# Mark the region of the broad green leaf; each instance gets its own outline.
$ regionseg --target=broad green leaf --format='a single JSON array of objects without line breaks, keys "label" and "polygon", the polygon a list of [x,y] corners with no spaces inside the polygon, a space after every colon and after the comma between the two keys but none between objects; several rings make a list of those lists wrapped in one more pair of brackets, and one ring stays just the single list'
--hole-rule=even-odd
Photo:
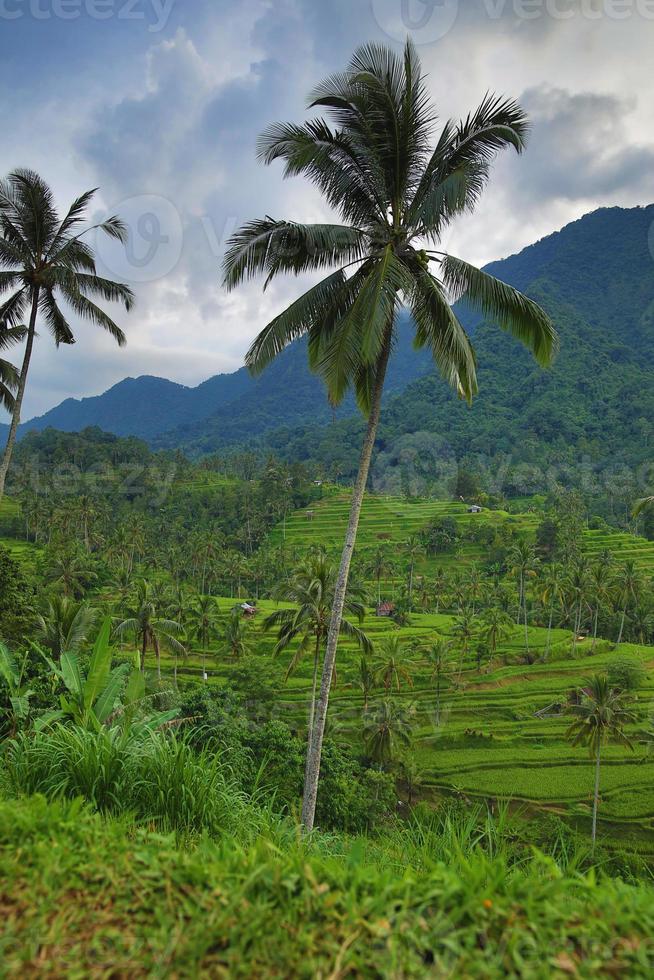
[{"label": "broad green leaf", "polygon": [[70,652],[64,652],[61,656],[60,660],[61,668],[61,675],[65,685],[71,693],[81,700],[83,697],[83,680],[76,655]]},{"label": "broad green leaf", "polygon": [[86,712],[91,708],[108,681],[111,666],[112,652],[109,643],[111,620],[108,616],[103,622],[94,646],[89,666],[89,670],[83,691],[84,708]]},{"label": "broad green leaf", "polygon": [[0,642],[0,674],[11,689],[15,688],[19,681],[19,671],[15,660],[13,656],[5,645]]},{"label": "broad green leaf", "polygon": [[100,724],[104,724],[114,709],[116,702],[121,691],[126,673],[129,668],[127,664],[123,664],[113,669],[104,688],[97,699],[93,711],[94,714]]}]

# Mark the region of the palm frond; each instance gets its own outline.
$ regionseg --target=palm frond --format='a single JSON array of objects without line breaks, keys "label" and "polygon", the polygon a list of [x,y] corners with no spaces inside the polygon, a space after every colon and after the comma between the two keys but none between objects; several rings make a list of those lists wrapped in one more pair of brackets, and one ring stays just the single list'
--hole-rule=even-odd
[{"label": "palm frond", "polygon": [[414,263],[414,290],[410,298],[410,308],[417,326],[415,341],[417,347],[429,347],[440,372],[449,385],[456,390],[458,394],[469,402],[477,392],[476,363],[474,351],[465,331],[458,320],[437,281],[426,269]]},{"label": "palm frond", "polygon": [[225,287],[231,290],[244,280],[252,278],[261,273],[267,273],[267,282],[280,272],[298,273],[350,262],[359,258],[365,253],[365,239],[360,231],[346,226],[326,224],[306,225],[267,218],[246,223],[229,241],[223,264]]},{"label": "palm frond", "polygon": [[521,341],[534,355],[539,364],[548,367],[558,350],[558,337],[551,319],[537,304],[509,285],[457,258],[447,255],[441,260],[441,272],[443,282],[450,293],[453,301],[462,300],[494,321],[503,329]]}]

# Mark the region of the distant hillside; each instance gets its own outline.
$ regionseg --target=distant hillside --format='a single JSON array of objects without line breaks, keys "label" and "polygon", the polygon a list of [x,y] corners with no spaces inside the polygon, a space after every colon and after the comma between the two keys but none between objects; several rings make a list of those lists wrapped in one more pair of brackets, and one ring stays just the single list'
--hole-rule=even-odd
[{"label": "distant hillside", "polygon": [[[445,459],[506,457],[514,463],[575,465],[634,466],[654,459],[654,258],[650,250],[650,231],[654,222],[654,206],[627,210],[616,208],[597,210],[516,255],[487,267],[490,273],[524,290],[543,305],[553,317],[561,337],[561,353],[551,370],[542,371],[520,345],[489,323],[473,323],[479,366],[480,393],[471,410],[456,398],[433,370],[386,403],[380,430],[375,473],[379,486],[398,490],[401,469],[435,467]],[[326,428],[308,424],[271,434],[267,447],[291,459],[316,459],[345,475],[354,472],[362,421],[352,418]]]},{"label": "distant hillside", "polygon": [[[654,206],[631,209],[599,209],[515,255],[487,266],[489,272],[522,289],[541,302],[554,318],[561,336],[562,352],[551,371],[542,371],[520,345],[477,317],[458,310],[467,328],[474,334],[479,363],[480,394],[471,410],[459,402],[435,372],[425,351],[413,351],[410,319],[403,315],[389,377],[375,472],[382,488],[398,490],[399,471],[418,455],[423,468],[443,458],[508,455],[514,463],[574,462],[581,458],[634,465],[652,458],[654,439],[654,261],[650,248]],[[24,426],[22,432],[49,426],[74,432],[93,425],[117,434],[141,436],[157,448],[181,447],[193,455],[245,446],[300,460],[315,459],[346,476],[355,469],[362,423],[350,398],[335,414],[329,406],[321,382],[309,373],[304,340],[290,346],[259,378],[252,379],[245,369],[217,376],[193,389],[152,377],[126,379],[99,397],[68,401]]]},{"label": "distant hillside", "polygon": [[[322,383],[308,370],[305,341],[301,340],[289,347],[261,377],[254,379],[244,367],[231,374],[218,375],[193,388],[155,377],[126,378],[101,395],[80,399],[67,399],[55,408],[21,426],[20,434],[52,428],[67,432],[79,432],[91,426],[118,435],[140,437],[161,448],[193,443],[197,452],[208,451],[218,446],[261,437],[271,429],[284,425],[295,425],[306,419],[327,422],[334,414],[328,405]],[[430,369],[432,363],[425,352],[414,353],[408,317],[403,318],[389,373],[389,393],[398,392]],[[341,418],[355,412],[354,402],[349,399],[337,412]],[[6,425],[0,427],[0,435],[8,430]]]}]

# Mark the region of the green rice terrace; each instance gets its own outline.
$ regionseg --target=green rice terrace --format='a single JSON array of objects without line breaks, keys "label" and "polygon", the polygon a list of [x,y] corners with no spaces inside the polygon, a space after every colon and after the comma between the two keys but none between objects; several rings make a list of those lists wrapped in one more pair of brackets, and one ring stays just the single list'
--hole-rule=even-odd
[{"label": "green rice terrace", "polygon": [[[586,749],[572,747],[564,736],[570,720],[563,711],[569,696],[592,673],[603,671],[617,656],[612,642],[581,637],[575,646],[571,629],[552,629],[529,625],[528,642],[534,664],[520,663],[525,647],[525,627],[515,625],[498,645],[493,657],[478,664],[474,649],[462,653],[456,637],[457,614],[413,611],[403,626],[369,608],[362,626],[378,651],[391,636],[401,640],[405,673],[394,682],[393,697],[412,720],[412,757],[417,767],[415,795],[428,801],[451,795],[465,799],[492,800],[508,799],[528,810],[533,807],[561,815],[583,827],[588,823],[593,794],[593,772]],[[401,498],[367,495],[363,509],[356,553],[364,557],[381,544],[393,551],[436,519],[451,517],[463,528],[473,525],[507,526],[531,542],[541,516],[534,511],[513,514],[498,509],[471,514],[466,504],[446,501],[407,502]],[[627,834],[643,848],[654,851],[649,834],[654,830],[654,759],[642,739],[643,724],[631,725],[634,749],[611,745],[605,748],[601,816],[602,831],[620,837]],[[306,727],[311,688],[311,657],[305,657],[287,679],[288,651],[274,658],[275,633],[262,631],[263,620],[281,605],[269,598],[256,600],[257,613],[248,623],[248,648],[264,663],[276,690],[275,714],[300,731]],[[337,555],[349,508],[349,494],[338,487],[324,486],[321,499],[288,515],[271,531],[268,544],[299,556],[317,544]],[[359,687],[359,652],[351,641],[342,637],[329,716],[330,731],[340,740],[360,748],[364,698]],[[177,666],[181,686],[206,671],[210,688],[225,685],[234,664],[215,641],[203,652],[195,641],[182,659],[162,650],[162,667],[169,677]],[[583,531],[583,550],[592,557],[610,548],[617,560],[634,558],[644,572],[654,569],[654,544],[627,533]],[[416,576],[433,574],[438,567],[455,574],[460,567],[471,568],[485,559],[485,546],[462,542],[455,553],[416,559]],[[622,643],[618,656],[642,662],[646,673],[637,695],[642,712],[648,712],[654,696],[654,647]],[[439,637],[453,644],[441,678],[438,704],[434,675],[423,651]],[[188,479],[180,489],[209,492],[230,482],[201,474]],[[35,550],[32,545],[10,538],[6,542],[15,558],[31,563]],[[218,596],[219,632],[239,598]],[[400,580],[392,569],[380,583],[383,597],[393,596]],[[6,499],[2,504],[4,516],[17,516],[16,504]],[[116,599],[103,590],[107,602]],[[379,683],[375,695],[384,693]]]}]

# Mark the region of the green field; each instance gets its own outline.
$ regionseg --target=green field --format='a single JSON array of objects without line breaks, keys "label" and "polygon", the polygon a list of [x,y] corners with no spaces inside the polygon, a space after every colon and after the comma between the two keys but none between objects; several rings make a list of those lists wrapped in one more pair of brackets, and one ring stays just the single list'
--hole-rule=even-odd
[{"label": "green field", "polygon": [[[560,813],[586,824],[592,799],[592,770],[586,750],[571,748],[564,735],[569,720],[563,715],[536,714],[561,701],[591,673],[603,669],[616,656],[603,641],[591,656],[589,640],[579,644],[575,659],[571,658],[571,635],[562,629],[553,632],[552,662],[528,666],[514,663],[523,649],[523,630],[519,629],[499,648],[496,663],[478,673],[473,661],[460,666],[453,654],[452,673],[458,682],[442,696],[440,724],[436,725],[434,683],[419,650],[407,653],[412,682],[393,695],[414,713],[412,754],[421,770],[422,796],[433,799],[444,792],[482,799],[509,798]],[[603,775],[602,819],[605,832],[628,833],[636,838],[654,829],[654,758],[640,742],[645,718],[631,732],[636,748],[607,747]],[[284,678],[289,655],[272,658],[274,635],[261,633],[261,621],[276,605],[272,600],[262,600],[252,628],[255,648],[274,678],[280,697],[276,713],[294,727],[302,728],[307,719],[311,674],[308,660],[287,682]],[[336,736],[362,749],[363,699],[356,686],[359,654],[352,644],[342,640],[330,710],[330,725]],[[370,611],[363,626],[376,644],[392,634],[400,636],[410,647],[450,634],[452,615],[412,614],[410,626],[400,627]],[[222,684],[235,664],[209,650],[205,656],[210,684]],[[623,645],[620,653],[654,668],[654,648]],[[181,667],[181,678],[200,675],[203,655],[195,651]],[[649,676],[638,697],[645,715],[654,695],[654,679]],[[530,628],[530,646],[539,654],[545,649],[546,629]],[[221,611],[227,615],[235,600],[219,599]],[[172,671],[172,659],[164,656],[165,670]],[[373,697],[384,695],[378,688]]]}]

